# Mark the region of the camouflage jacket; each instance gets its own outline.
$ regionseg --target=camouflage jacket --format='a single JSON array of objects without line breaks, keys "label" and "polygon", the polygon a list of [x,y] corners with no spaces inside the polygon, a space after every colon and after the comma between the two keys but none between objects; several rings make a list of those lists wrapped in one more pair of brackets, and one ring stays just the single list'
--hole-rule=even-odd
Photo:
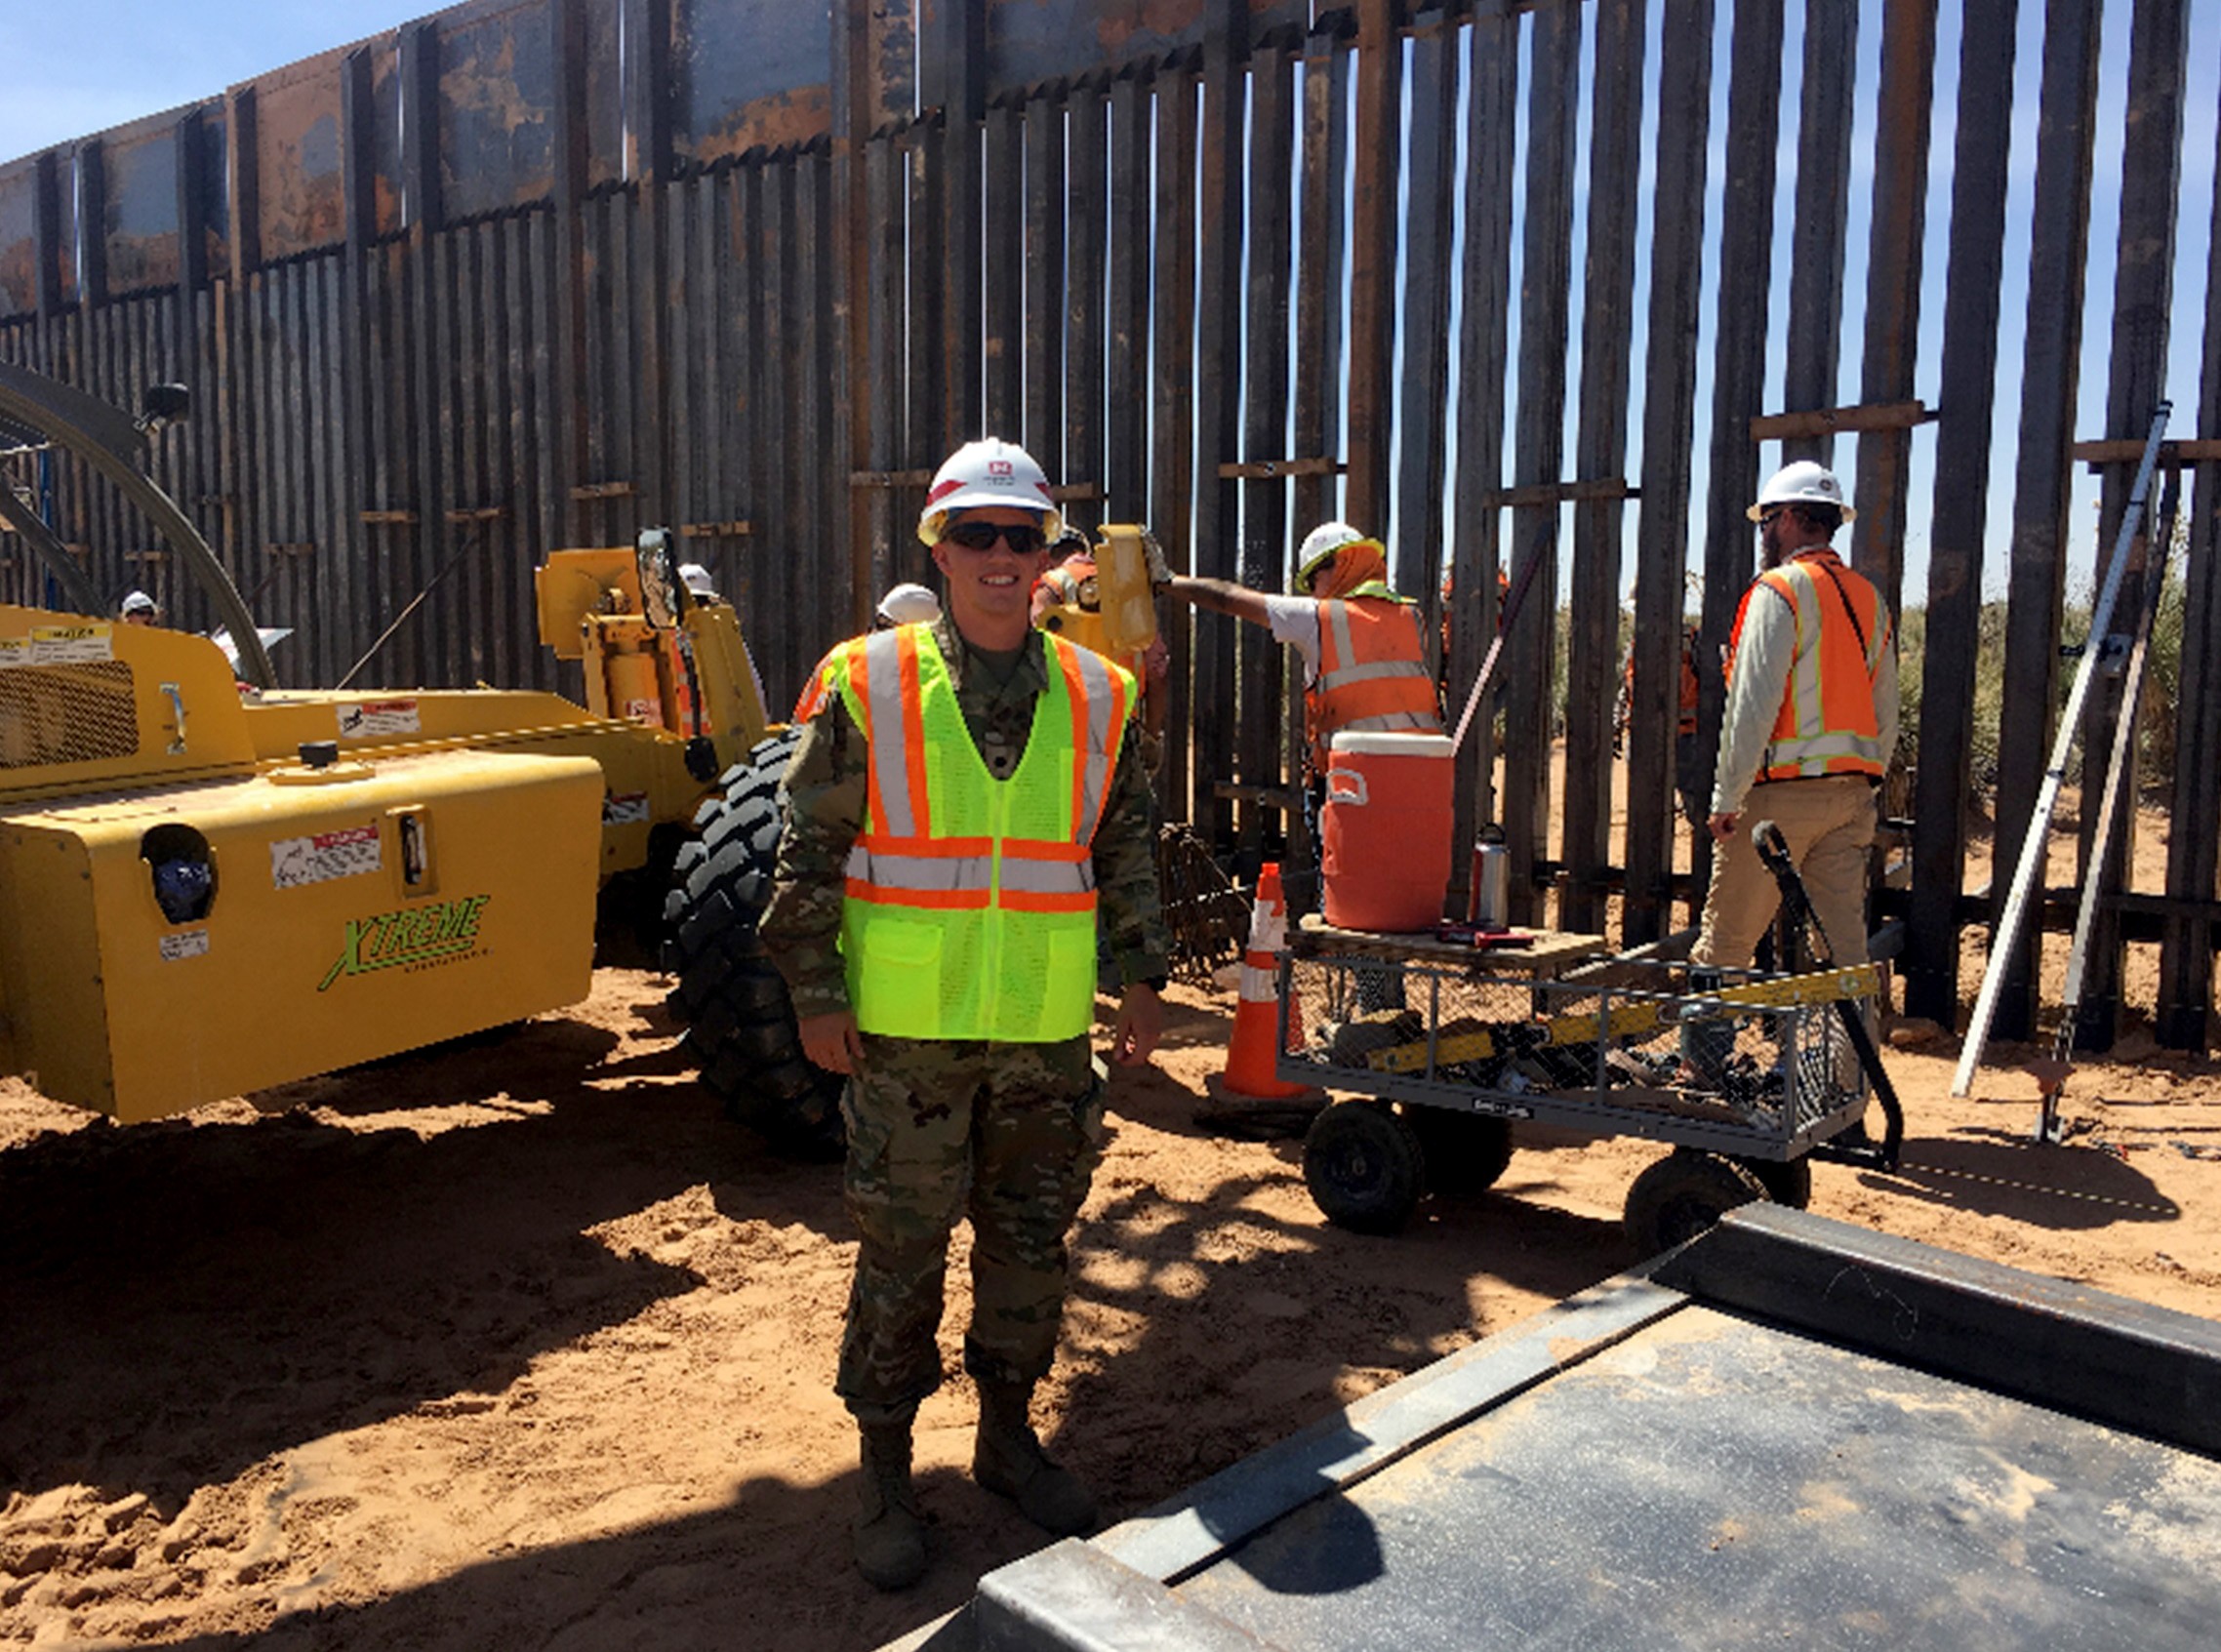
[{"label": "camouflage jacket", "polygon": [[[806,1017],[849,1008],[843,962],[838,949],[847,856],[863,824],[867,804],[868,744],[839,694],[830,694],[805,721],[787,775],[787,817],[778,855],[774,893],[758,929],[767,951],[786,979],[797,1016]],[[1165,976],[1167,953],[1155,862],[1153,803],[1134,728],[1129,725],[1092,847],[1100,910],[1123,984]],[[1015,770],[1030,731],[1036,699],[1047,687],[1045,649],[1039,633],[1029,631],[1014,677],[998,691],[945,616],[932,625],[968,728],[991,773],[1002,778]]]}]

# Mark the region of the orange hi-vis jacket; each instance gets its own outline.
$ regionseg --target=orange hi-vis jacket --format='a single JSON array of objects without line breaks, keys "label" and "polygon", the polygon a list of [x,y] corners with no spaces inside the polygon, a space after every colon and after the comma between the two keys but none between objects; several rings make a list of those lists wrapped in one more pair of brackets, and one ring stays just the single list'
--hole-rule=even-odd
[{"label": "orange hi-vis jacket", "polygon": [[951,679],[929,625],[909,625],[854,640],[830,654],[821,676],[842,697],[868,748],[867,815],[847,861],[841,942],[853,1009],[864,1032],[918,1038],[1050,1042],[1085,1034],[1093,1020],[1097,904],[1092,850],[1135,697],[1132,677],[1092,651],[1044,635],[1048,687],[1037,699],[1024,755],[1008,779],[993,779],[966,726]]},{"label": "orange hi-vis jacket", "polygon": [[1748,606],[1761,586],[1768,587],[1788,603],[1796,624],[1794,655],[1783,701],[1757,778],[1764,782],[1843,774],[1883,775],[1889,755],[1881,749],[1874,688],[1884,651],[1893,644],[1890,618],[1873,583],[1844,565],[1831,547],[1821,546],[1803,552],[1761,574],[1746,592],[1738,611],[1729,658],[1740,645]]},{"label": "orange hi-vis jacket", "polygon": [[1416,609],[1376,583],[1342,598],[1319,601],[1320,662],[1317,676],[1306,693],[1307,720],[1313,772],[1325,773],[1332,735],[1340,731],[1443,733],[1436,686],[1425,664],[1423,635]]}]

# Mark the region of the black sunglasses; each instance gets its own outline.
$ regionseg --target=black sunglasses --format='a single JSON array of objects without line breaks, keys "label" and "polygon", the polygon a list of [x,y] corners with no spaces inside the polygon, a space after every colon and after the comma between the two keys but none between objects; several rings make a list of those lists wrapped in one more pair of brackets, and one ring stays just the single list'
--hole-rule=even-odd
[{"label": "black sunglasses", "polygon": [[1006,525],[982,521],[965,521],[949,526],[942,535],[943,540],[973,551],[983,552],[991,549],[998,540],[1008,544],[1012,551],[1022,556],[1039,552],[1046,547],[1046,537],[1039,527],[1031,524]]}]

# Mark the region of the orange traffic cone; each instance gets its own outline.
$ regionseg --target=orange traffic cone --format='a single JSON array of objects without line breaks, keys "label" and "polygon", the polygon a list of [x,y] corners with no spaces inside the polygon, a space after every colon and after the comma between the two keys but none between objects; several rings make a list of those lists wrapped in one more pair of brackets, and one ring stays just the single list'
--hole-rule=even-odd
[{"label": "orange traffic cone", "polygon": [[[1277,1030],[1277,954],[1285,945],[1286,919],[1278,864],[1267,863],[1262,868],[1254,906],[1251,929],[1239,974],[1238,999],[1224,1073],[1205,1081],[1213,1100],[1265,1102],[1324,1101],[1323,1093],[1311,1086],[1286,1082],[1275,1075],[1275,1046]],[[1300,1007],[1291,1000],[1287,1044],[1292,1050],[1303,1043]]]}]

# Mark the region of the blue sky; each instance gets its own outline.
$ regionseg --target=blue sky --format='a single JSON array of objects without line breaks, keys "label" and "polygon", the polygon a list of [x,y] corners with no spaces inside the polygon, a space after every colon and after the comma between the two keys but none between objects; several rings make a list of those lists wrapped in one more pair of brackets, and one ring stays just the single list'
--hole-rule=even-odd
[{"label": "blue sky", "polygon": [[0,26],[8,45],[7,90],[0,98],[0,161],[9,159],[215,94],[261,73],[392,27],[440,8],[414,0],[70,0],[60,6],[34,0],[0,0]]}]

